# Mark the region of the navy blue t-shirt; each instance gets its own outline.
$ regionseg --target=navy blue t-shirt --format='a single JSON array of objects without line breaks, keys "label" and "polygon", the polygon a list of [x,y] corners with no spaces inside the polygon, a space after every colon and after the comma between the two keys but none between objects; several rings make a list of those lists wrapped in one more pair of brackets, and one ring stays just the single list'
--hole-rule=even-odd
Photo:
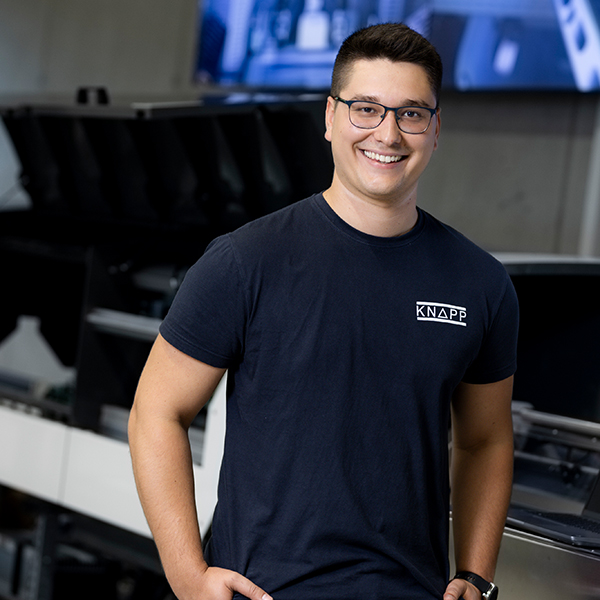
[{"label": "navy blue t-shirt", "polygon": [[212,242],[203,257],[191,268],[160,330],[165,339],[183,352],[210,365],[228,368],[227,429],[219,492],[207,557],[211,564],[241,572],[279,600],[384,600],[441,598],[448,579],[448,437],[450,397],[459,382],[490,383],[509,377],[516,369],[517,300],[504,266],[458,233],[420,209],[417,225],[404,237],[380,238],[359,232],[340,219],[319,194],[249,224]]}]

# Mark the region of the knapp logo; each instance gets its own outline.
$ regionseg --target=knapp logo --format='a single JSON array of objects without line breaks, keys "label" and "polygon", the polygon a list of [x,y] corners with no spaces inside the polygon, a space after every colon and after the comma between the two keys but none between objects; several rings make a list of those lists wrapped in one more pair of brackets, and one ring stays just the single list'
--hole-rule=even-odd
[{"label": "knapp logo", "polygon": [[418,321],[428,321],[462,326],[466,328],[467,309],[464,307],[456,306],[448,304],[432,302],[416,301],[416,317]]}]

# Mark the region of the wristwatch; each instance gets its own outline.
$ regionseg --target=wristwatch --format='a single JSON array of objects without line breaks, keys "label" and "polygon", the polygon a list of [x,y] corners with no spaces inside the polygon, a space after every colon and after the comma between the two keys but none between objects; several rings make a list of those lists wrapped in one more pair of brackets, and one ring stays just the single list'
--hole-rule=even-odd
[{"label": "wristwatch", "polygon": [[462,579],[467,581],[472,584],[481,592],[483,600],[497,600],[498,596],[498,587],[493,582],[489,582],[473,572],[465,571],[461,571],[456,574],[454,578],[457,579]]}]

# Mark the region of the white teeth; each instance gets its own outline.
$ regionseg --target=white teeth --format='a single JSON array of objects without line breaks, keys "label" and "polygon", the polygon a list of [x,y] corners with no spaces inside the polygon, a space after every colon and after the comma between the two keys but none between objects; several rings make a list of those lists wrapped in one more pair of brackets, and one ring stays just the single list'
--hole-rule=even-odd
[{"label": "white teeth", "polygon": [[366,157],[380,162],[385,163],[399,162],[402,158],[401,156],[389,156],[381,155],[377,153],[368,151],[363,151]]}]

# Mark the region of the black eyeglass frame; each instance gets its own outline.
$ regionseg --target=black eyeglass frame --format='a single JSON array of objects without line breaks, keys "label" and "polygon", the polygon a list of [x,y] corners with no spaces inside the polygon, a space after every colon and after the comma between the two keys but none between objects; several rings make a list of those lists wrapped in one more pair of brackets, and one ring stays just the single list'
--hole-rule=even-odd
[{"label": "black eyeglass frame", "polygon": [[[431,108],[423,106],[414,106],[388,107],[382,104],[376,102],[363,100],[345,100],[338,96],[333,99],[347,105],[349,109],[348,117],[352,125],[360,129],[370,130],[375,129],[384,121],[389,111],[394,112],[396,123],[399,129],[404,133],[411,135],[420,135],[428,131],[433,118],[437,113],[439,107]],[[379,122],[373,127],[365,127],[357,125],[353,123],[350,114],[351,105],[355,103],[364,103],[373,104],[384,108],[384,112]],[[426,110],[431,113],[430,119],[427,125],[423,131],[415,132],[405,131],[400,125],[400,119],[398,111],[408,108]]]}]

